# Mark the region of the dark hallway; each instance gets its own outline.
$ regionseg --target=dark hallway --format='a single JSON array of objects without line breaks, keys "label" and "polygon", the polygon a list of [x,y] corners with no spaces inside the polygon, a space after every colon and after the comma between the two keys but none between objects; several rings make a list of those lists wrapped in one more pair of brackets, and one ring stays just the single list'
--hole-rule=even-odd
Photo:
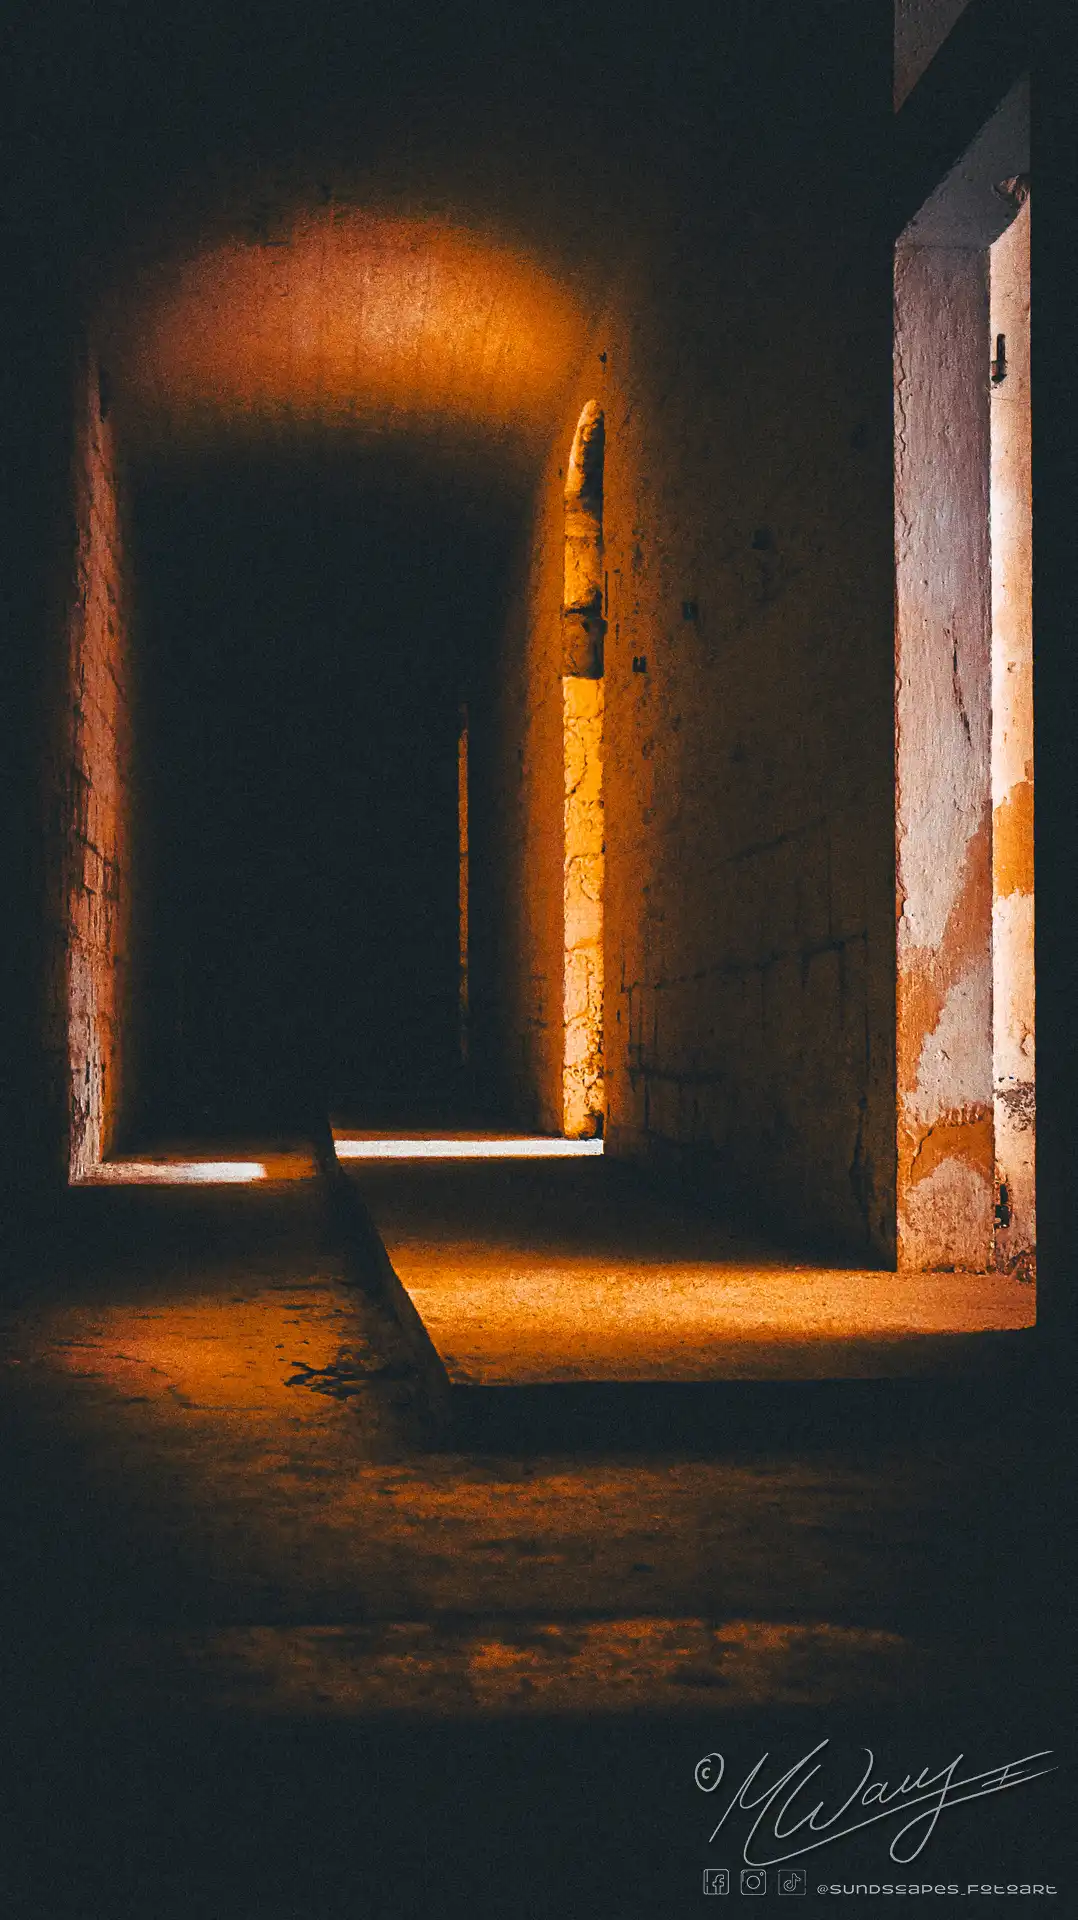
[{"label": "dark hallway", "polygon": [[[492,678],[514,500],[481,518],[460,487],[400,471],[390,455],[351,458],[324,448],[303,459],[240,454],[135,477],[131,539],[138,654],[139,869],[145,956],[134,955],[144,1026],[137,1048],[137,1117],[128,1139],[305,1133],[318,1111],[361,1126],[442,1124],[496,1111],[496,1090],[475,1086],[459,1046],[458,712],[468,709],[473,747],[492,708]],[[472,942],[483,954],[483,870],[472,860]],[[472,1035],[471,1061],[492,1061],[496,1052],[487,1035]],[[472,961],[472,1000],[481,1011],[492,1002]],[[472,835],[485,843],[473,767]]]},{"label": "dark hallway", "polygon": [[673,1919],[724,1893],[755,1910],[867,1916],[914,1895],[936,1914],[1071,1910],[1073,1604],[1066,1529],[1073,1460],[1076,890],[1073,341],[1073,24],[1018,0],[582,0],[156,4],[46,0],[13,12],[0,118],[7,302],[1,311],[4,901],[12,980],[0,1003],[0,1511],[4,1745],[0,1907],[20,1920]]}]

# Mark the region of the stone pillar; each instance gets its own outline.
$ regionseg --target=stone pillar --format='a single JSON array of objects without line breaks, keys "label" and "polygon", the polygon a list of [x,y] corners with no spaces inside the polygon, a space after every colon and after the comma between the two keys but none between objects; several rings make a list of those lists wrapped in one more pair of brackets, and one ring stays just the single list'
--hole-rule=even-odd
[{"label": "stone pillar", "polygon": [[1028,198],[1017,218],[990,250],[991,337],[996,358],[991,398],[992,690],[993,718],[992,778],[993,824],[994,1093],[995,1152],[999,1200],[996,1233],[996,1264],[1006,1271],[1031,1262],[1036,1248],[1034,1014],[1032,553],[1029,258],[1030,206]]},{"label": "stone pillar", "polygon": [[983,250],[901,246],[896,259],[896,419],[898,1256],[900,1267],[984,1270],[991,1263],[995,1196],[993,1121],[992,979],[991,615],[988,534],[989,418],[987,257]]}]

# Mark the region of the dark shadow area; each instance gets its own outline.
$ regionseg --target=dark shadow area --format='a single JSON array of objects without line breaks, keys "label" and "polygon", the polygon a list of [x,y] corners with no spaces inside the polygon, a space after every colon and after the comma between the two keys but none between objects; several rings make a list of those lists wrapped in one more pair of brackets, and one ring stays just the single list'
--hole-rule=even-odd
[{"label": "dark shadow area", "polygon": [[[349,1912],[374,1920],[466,1915],[485,1920],[581,1915],[664,1920],[700,1914],[703,1866],[731,1867],[735,1902],[747,1816],[735,1834],[707,1844],[719,1810],[694,1786],[694,1766],[719,1743],[736,1786],[767,1751],[790,1766],[828,1736],[834,1761],[829,1783],[849,1790],[864,1770],[866,1749],[892,1756],[914,1776],[931,1755],[948,1761],[963,1747],[986,1768],[1000,1755],[1025,1753],[1029,1720],[998,1712],[990,1721],[952,1712],[942,1741],[938,1706],[923,1702],[902,1712],[775,1712],[718,1720],[711,1702],[678,1716],[518,1718],[472,1726],[375,1720],[334,1726],[276,1719],[230,1723],[179,1716],[166,1726],[104,1724],[92,1740],[85,1726],[54,1747],[38,1780],[54,1810],[36,1808],[5,1871],[13,1914],[64,1920],[135,1920],[323,1920]],[[817,1884],[869,1882],[935,1883],[1037,1878],[1065,1885],[1066,1774],[1054,1773],[1016,1791],[949,1811],[921,1860],[900,1869],[887,1856],[897,1820],[808,1855],[809,1911],[875,1912],[880,1898],[819,1900]],[[773,1868],[762,1912],[782,1915]],[[1034,1905],[979,1898],[977,1912]],[[943,1897],[923,1903],[948,1914],[967,1906]],[[15,1792],[13,1813],[26,1816],[26,1778]],[[75,1771],[88,1750],[95,1762],[92,1778]]]},{"label": "dark shadow area", "polygon": [[357,1185],[382,1228],[435,1243],[471,1243],[500,1249],[525,1248],[537,1254],[571,1253],[581,1258],[632,1260],[634,1264],[660,1267],[670,1259],[759,1259],[781,1271],[814,1261],[834,1268],[859,1270],[864,1263],[832,1243],[796,1238],[771,1221],[767,1231],[735,1205],[739,1195],[716,1186],[707,1197],[673,1176],[606,1155],[575,1158],[410,1162],[346,1161],[348,1179]]},{"label": "dark shadow area", "polygon": [[[309,1128],[310,1116],[331,1109],[351,1122],[421,1124],[473,1109],[478,1090],[461,1065],[458,1031],[457,725],[462,701],[482,732],[513,521],[511,500],[501,520],[482,519],[445,484],[399,471],[392,460],[323,450],[297,460],[238,450],[136,478],[133,490],[139,707],[136,731],[141,809],[136,895],[138,1134]],[[485,899],[480,866],[472,915],[481,926]]]},{"label": "dark shadow area", "polygon": [[765,1449],[789,1449],[803,1456],[826,1455],[838,1445],[853,1448],[866,1463],[898,1445],[918,1451],[998,1435],[1000,1395],[1006,1393],[1027,1406],[1023,1418],[1027,1439],[1049,1451],[1060,1438],[1060,1416],[1045,1393],[1044,1372],[1019,1336],[978,1336],[1005,1345],[1006,1357],[995,1351],[1004,1379],[874,1379],[775,1381],[559,1383],[519,1386],[453,1387],[448,1405],[453,1447],[537,1454],[565,1448],[577,1453],[611,1450],[642,1455],[674,1448],[704,1458],[747,1459]]}]

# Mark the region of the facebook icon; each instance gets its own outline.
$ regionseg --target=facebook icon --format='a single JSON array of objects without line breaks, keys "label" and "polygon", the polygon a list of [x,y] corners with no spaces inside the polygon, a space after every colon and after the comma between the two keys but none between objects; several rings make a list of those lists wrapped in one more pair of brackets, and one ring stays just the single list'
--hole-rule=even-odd
[{"label": "facebook icon", "polygon": [[728,1894],[730,1885],[728,1870],[724,1869],[709,1868],[704,1870],[703,1877],[703,1892],[708,1895]]}]

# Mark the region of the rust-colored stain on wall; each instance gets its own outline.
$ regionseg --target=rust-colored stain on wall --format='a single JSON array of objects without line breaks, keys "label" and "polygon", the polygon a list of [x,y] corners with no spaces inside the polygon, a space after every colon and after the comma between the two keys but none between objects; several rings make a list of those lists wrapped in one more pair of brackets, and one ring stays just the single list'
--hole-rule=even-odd
[{"label": "rust-colored stain on wall", "polygon": [[925,1047],[938,1028],[951,988],[983,962],[984,932],[992,907],[992,832],[988,817],[983,817],[966,844],[956,892],[938,945],[919,945],[904,939],[905,913],[899,916],[899,937],[902,960],[898,981],[899,1055],[899,1098],[915,1093],[925,1060]]},{"label": "rust-colored stain on wall", "polygon": [[995,1264],[1003,1270],[1031,1271],[1036,1251],[1034,888],[1032,498],[1030,359],[1030,248],[1032,204],[1028,195],[1017,217],[990,251],[991,335],[1005,341],[1006,378],[993,384],[991,398],[991,493],[992,515],[994,902],[994,1097],[996,1177],[999,1196],[995,1240]]},{"label": "rust-colored stain on wall", "polygon": [[897,633],[896,637],[898,1237],[899,1263],[905,1267],[985,1270],[991,1263],[994,1195],[992,1048],[991,623],[988,532],[988,396],[982,361],[988,333],[988,289],[983,256],[944,249],[900,248],[896,264],[895,348]]},{"label": "rust-colored stain on wall", "polygon": [[963,1162],[977,1169],[991,1164],[994,1147],[994,1133],[991,1109],[986,1105],[974,1103],[956,1113],[953,1118],[936,1121],[925,1132],[917,1133],[913,1128],[905,1130],[904,1145],[913,1147],[906,1174],[908,1187],[932,1176],[940,1165],[949,1161]]},{"label": "rust-colored stain on wall", "polygon": [[993,863],[996,897],[1005,896],[1015,893],[1032,894],[1034,881],[1033,848],[1034,794],[1032,781],[1027,778],[1011,788],[993,811]]}]

